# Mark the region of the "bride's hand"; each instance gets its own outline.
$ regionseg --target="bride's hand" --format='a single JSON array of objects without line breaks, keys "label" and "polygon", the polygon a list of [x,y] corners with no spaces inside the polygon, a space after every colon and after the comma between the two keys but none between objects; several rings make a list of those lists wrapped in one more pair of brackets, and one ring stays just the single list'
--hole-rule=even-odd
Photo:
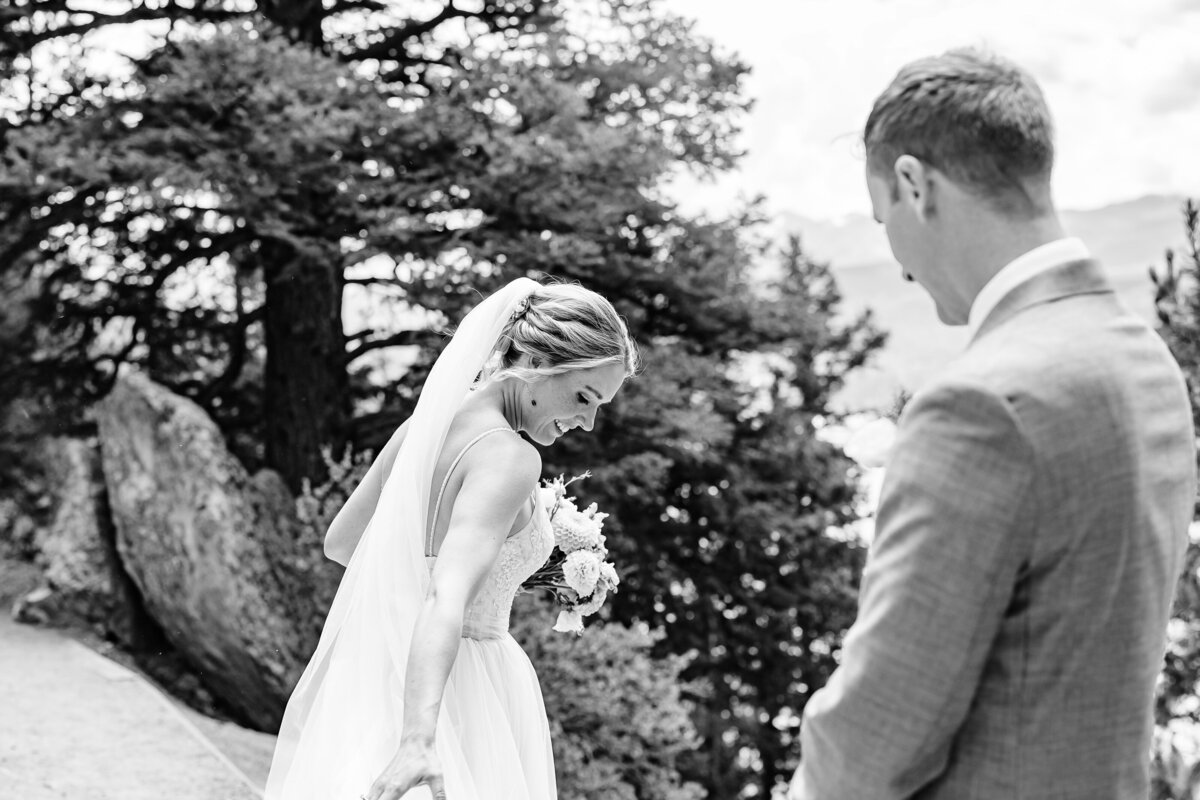
[{"label": "bride's hand", "polygon": [[410,790],[421,785],[428,785],[435,800],[447,800],[441,764],[432,745],[423,745],[402,743],[396,756],[363,797],[366,800],[399,800]]}]

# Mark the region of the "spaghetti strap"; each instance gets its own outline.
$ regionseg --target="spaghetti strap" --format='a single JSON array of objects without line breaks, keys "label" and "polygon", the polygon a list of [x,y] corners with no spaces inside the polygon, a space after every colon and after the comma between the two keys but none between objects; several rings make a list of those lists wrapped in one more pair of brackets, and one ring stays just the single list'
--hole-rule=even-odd
[{"label": "spaghetti strap", "polygon": [[429,523],[425,546],[425,553],[427,557],[432,556],[433,538],[440,508],[444,493],[449,483],[450,478],[458,464],[472,446],[485,437],[493,433],[503,431],[513,431],[507,427],[496,427],[478,434],[462,448],[453,461],[447,471],[438,493],[432,518]]}]

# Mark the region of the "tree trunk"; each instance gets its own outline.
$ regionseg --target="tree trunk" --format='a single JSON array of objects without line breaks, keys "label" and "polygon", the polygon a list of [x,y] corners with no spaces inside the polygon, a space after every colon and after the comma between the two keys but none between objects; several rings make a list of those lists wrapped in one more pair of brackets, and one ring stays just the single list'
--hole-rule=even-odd
[{"label": "tree trunk", "polygon": [[326,12],[322,0],[260,0],[258,7],[262,14],[288,32],[294,41],[302,42],[316,48],[320,48],[325,44],[322,25]]},{"label": "tree trunk", "polygon": [[320,448],[328,446],[339,456],[345,441],[349,405],[344,336],[341,315],[343,285],[335,260],[319,260],[282,248],[264,245],[264,278],[266,285],[264,328],[266,352],[263,397],[265,459],[268,466],[281,473],[291,491],[298,493],[306,476],[317,483],[327,476]]}]

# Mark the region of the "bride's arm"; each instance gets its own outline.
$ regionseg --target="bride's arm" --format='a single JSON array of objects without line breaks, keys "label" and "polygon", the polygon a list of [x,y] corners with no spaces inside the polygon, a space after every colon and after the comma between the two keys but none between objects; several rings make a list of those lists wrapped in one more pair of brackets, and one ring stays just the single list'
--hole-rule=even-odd
[{"label": "bride's arm", "polygon": [[540,457],[533,446],[511,435],[487,438],[469,452],[463,482],[452,509],[448,532],[439,550],[426,600],[416,622],[406,670],[402,735],[398,753],[367,795],[368,800],[394,800],[416,785],[429,784],[436,798],[441,787],[441,774],[434,751],[435,731],[445,685],[459,648],[465,613],[495,563],[501,546],[535,486],[541,470]]},{"label": "bride's arm", "polygon": [[385,481],[390,473],[400,446],[407,432],[409,422],[405,421],[396,431],[382,449],[364,477],[339,511],[330,525],[324,540],[324,552],[326,557],[343,565],[347,565],[375,510]]}]

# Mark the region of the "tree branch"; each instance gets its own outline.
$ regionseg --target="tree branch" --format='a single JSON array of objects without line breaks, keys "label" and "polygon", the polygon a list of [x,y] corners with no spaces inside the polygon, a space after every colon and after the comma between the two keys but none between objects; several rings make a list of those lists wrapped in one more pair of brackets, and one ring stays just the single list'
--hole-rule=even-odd
[{"label": "tree branch", "polygon": [[358,10],[375,11],[384,11],[388,9],[388,5],[378,0],[340,0],[327,10],[326,15],[331,16],[350,11]]},{"label": "tree branch", "polygon": [[182,6],[176,1],[159,8],[136,5],[126,12],[114,14],[88,9],[73,9],[66,0],[55,0],[39,2],[34,0],[26,10],[24,19],[31,19],[37,12],[49,15],[66,14],[70,18],[85,16],[89,18],[87,22],[76,23],[23,34],[6,31],[0,43],[0,53],[8,59],[16,55],[26,55],[37,45],[54,39],[83,34],[107,25],[122,24],[161,19],[186,19],[215,22],[234,20],[248,16],[252,11],[232,11],[221,8],[208,9],[202,1],[190,7]]},{"label": "tree branch", "polygon": [[[369,352],[390,347],[421,345],[433,345],[442,339],[442,335],[436,331],[424,329],[402,331],[395,334],[371,341],[365,341],[357,347],[347,352],[345,363],[348,365]],[[360,338],[357,333],[353,338]]]},{"label": "tree branch", "polygon": [[395,430],[404,421],[405,415],[402,411],[385,409],[377,412],[354,418],[349,422],[349,435],[355,450],[370,449],[377,452]]},{"label": "tree branch", "polygon": [[411,40],[420,38],[448,20],[456,18],[476,19],[485,23],[494,31],[498,32],[520,28],[543,14],[549,0],[530,0],[524,9],[511,9],[508,3],[486,0],[479,11],[464,11],[455,7],[453,0],[449,1],[439,14],[423,22],[411,21],[387,34],[384,39],[347,54],[347,60],[359,60],[373,58],[384,60],[397,60],[412,64],[434,62],[404,53],[404,45]]},{"label": "tree branch", "polygon": [[366,278],[350,278],[344,279],[343,283],[348,284],[365,286],[382,285],[394,286],[399,283],[395,277],[370,277]]},{"label": "tree branch", "polygon": [[229,327],[230,335],[230,359],[223,373],[214,380],[197,395],[196,401],[206,407],[210,405],[212,400],[223,391],[233,386],[244,369],[249,348],[246,339],[246,330],[252,324],[262,319],[265,315],[265,304],[245,313],[240,313],[236,322]]},{"label": "tree branch", "polygon": [[46,198],[26,196],[20,206],[26,219],[24,231],[4,249],[0,250],[0,266],[12,263],[21,255],[37,247],[46,233],[63,222],[68,221],[77,210],[86,206],[86,199],[105,187],[99,183],[82,186],[71,198],[54,206],[44,216],[33,218],[29,210],[44,203]]},{"label": "tree branch", "polygon": [[477,17],[480,13],[462,10],[456,7],[453,0],[449,0],[440,12],[430,19],[423,21],[412,20],[388,33],[383,39],[349,54],[351,60],[373,59],[390,60],[404,60],[404,46],[408,41],[422,36],[434,30],[448,20],[456,18]]}]

